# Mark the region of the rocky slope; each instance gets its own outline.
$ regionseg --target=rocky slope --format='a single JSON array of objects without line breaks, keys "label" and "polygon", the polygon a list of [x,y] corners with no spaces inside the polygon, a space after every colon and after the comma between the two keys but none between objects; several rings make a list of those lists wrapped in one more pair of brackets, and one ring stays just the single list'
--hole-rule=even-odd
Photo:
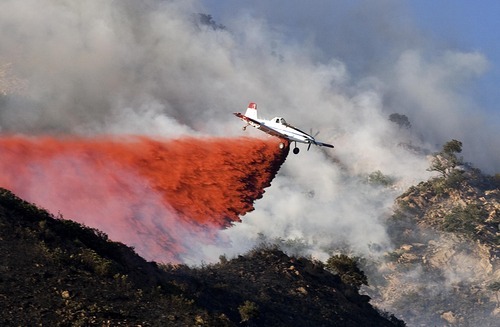
[{"label": "rocky slope", "polygon": [[197,269],[170,265],[160,267],[139,257],[132,249],[120,243],[110,241],[105,234],[70,221],[56,219],[44,211],[18,198],[8,191],[0,188],[0,308],[0,325],[7,326],[240,326],[404,326],[404,323],[386,314],[381,315],[369,304],[369,297],[359,294],[357,288],[342,283],[339,277],[325,270],[322,264],[305,259],[292,258],[273,248],[263,248],[229,261],[222,258],[219,264]]},{"label": "rocky slope", "polygon": [[500,315],[499,301],[500,283],[499,243],[500,207],[499,179],[481,174],[478,170],[466,166],[455,170],[449,175],[432,179],[411,188],[396,200],[395,213],[389,220],[389,231],[395,247],[394,251],[387,254],[387,260],[369,273],[373,287],[367,292],[383,307],[397,313],[411,326],[427,325],[431,326],[497,326]]}]

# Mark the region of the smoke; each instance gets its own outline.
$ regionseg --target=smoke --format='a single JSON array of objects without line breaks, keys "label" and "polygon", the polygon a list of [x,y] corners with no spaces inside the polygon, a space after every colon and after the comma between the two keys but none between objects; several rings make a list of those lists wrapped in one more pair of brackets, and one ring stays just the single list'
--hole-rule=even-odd
[{"label": "smoke", "polygon": [[[371,125],[355,125],[356,110],[349,110],[356,98],[372,91],[380,102],[380,114],[386,117],[394,112],[407,115],[412,124],[412,135],[433,151],[452,138],[464,141],[464,158],[488,173],[498,172],[500,165],[498,123],[498,112],[481,107],[472,96],[477,83],[493,66],[483,53],[436,39],[417,28],[415,20],[404,2],[390,0],[345,2],[317,0],[314,5],[297,1],[241,1],[237,3],[222,4],[217,1],[205,0],[211,10],[231,29],[247,35],[252,24],[261,26],[260,21],[270,22],[265,30],[271,52],[284,60],[291,59],[288,50],[292,51],[300,68],[294,70],[279,66],[280,71],[296,72],[305,69],[310,64],[323,73],[322,80],[310,70],[306,77],[297,75],[291,83],[298,81],[301,87],[285,94],[283,98],[298,104],[295,114],[303,107],[308,108],[307,112],[325,120],[314,119],[314,127],[325,130],[325,125],[339,129],[363,129]],[[326,115],[324,111],[334,111],[341,116]],[[320,94],[310,92],[310,89],[328,91]],[[282,108],[288,107],[286,103],[276,103]],[[288,79],[284,88],[290,87]],[[319,82],[316,86],[311,79]]]},{"label": "smoke", "polygon": [[[8,74],[0,75],[0,129],[4,134],[30,134],[30,139],[2,138],[1,165],[4,185],[15,185],[15,192],[75,220],[84,212],[87,225],[105,230],[112,238],[134,246],[149,259],[182,261],[188,263],[213,262],[222,254],[237,255],[265,240],[279,242],[291,251],[324,259],[340,247],[361,256],[377,258],[392,246],[383,217],[390,214],[394,198],[411,185],[429,178],[427,154],[439,150],[444,143],[454,138],[463,142],[463,158],[488,173],[498,172],[500,165],[498,118],[477,104],[470,90],[492,64],[484,54],[435,40],[417,29],[403,2],[391,0],[373,1],[228,1],[164,0],[136,1],[4,0],[0,2],[0,69],[8,66]],[[262,141],[241,139],[241,124],[230,113],[243,110],[249,101],[258,102],[260,115],[269,118],[277,115],[305,130],[319,131],[318,140],[336,145],[334,149],[302,148],[301,154],[289,156],[263,197],[253,207],[247,199],[259,198],[277,168],[270,164],[277,156],[273,138]],[[406,130],[387,120],[392,112],[406,115],[413,126]],[[389,188],[369,181],[374,171],[391,182]],[[218,24],[202,24],[196,13],[212,14]],[[242,183],[248,175],[256,184],[252,195]],[[210,180],[199,179],[210,162]],[[450,270],[450,282],[464,277]],[[56,139],[37,139],[47,134],[60,136]],[[261,132],[247,129],[246,134],[257,137]],[[425,277],[416,270],[415,277],[425,283]],[[159,162],[154,154],[166,153]]]},{"label": "smoke", "polygon": [[[12,74],[24,85],[22,93],[4,95],[0,100],[0,129],[6,133],[77,135],[82,136],[135,134],[168,138],[219,136],[241,136],[240,126],[230,112],[242,110],[250,100],[259,103],[259,114],[268,118],[278,114],[304,130],[321,131],[317,139],[336,145],[334,150],[312,149],[290,157],[263,198],[256,202],[255,210],[238,223],[219,234],[228,241],[221,246],[204,247],[199,259],[214,260],[222,253],[238,253],[255,245],[262,236],[269,239],[277,238],[304,246],[306,252],[321,258],[327,256],[335,244],[343,244],[365,255],[380,253],[390,245],[382,216],[389,211],[394,197],[408,186],[428,178],[426,153],[438,150],[442,144],[454,138],[463,142],[465,160],[490,173],[498,171],[500,161],[498,129],[469,95],[468,89],[491,65],[482,53],[456,49],[430,39],[416,28],[400,1],[317,2],[313,5],[297,1],[214,2],[210,1],[105,1],[5,0],[0,3],[0,60],[10,64]],[[395,181],[393,190],[366,183],[368,175],[378,171]],[[412,125],[411,130],[401,129],[387,119],[394,112],[407,115]],[[210,12],[224,27],[201,24],[195,13]],[[257,136],[259,131],[247,131],[248,135]]]},{"label": "smoke", "polygon": [[135,247],[138,253],[147,259],[165,262],[177,262],[187,260],[200,260],[196,247],[202,244],[212,244],[217,241],[216,231],[235,221],[240,221],[240,216],[254,209],[253,202],[262,196],[288,153],[288,147],[280,151],[277,140],[272,139],[264,141],[250,138],[215,138],[205,139],[185,138],[177,140],[161,141],[143,137],[123,137],[117,138],[73,138],[67,139],[11,137],[0,138],[1,171],[0,184],[26,199],[37,203],[52,212],[106,232],[113,239]]},{"label": "smoke", "polygon": [[[228,113],[244,107],[249,100],[258,102],[265,113],[284,115],[290,120],[321,131],[321,137],[335,141],[344,136],[349,146],[349,164],[356,164],[359,156],[390,137],[386,121],[389,114],[396,112],[407,115],[412,123],[413,141],[435,150],[452,137],[464,142],[464,157],[489,173],[495,172],[500,164],[497,128],[468,95],[467,86],[489,68],[488,60],[481,53],[458,51],[429,40],[413,26],[403,5],[395,1],[340,3],[321,1],[315,6],[295,1],[291,3],[258,1],[225,4],[193,1],[130,1],[111,2],[88,1],[84,4],[67,1],[19,1],[7,0],[0,4],[1,59],[12,64],[15,75],[27,83],[25,97],[4,97],[0,113],[0,126],[5,132],[102,134],[136,133],[169,137],[198,134],[233,135],[237,133]],[[227,29],[216,29],[195,21],[194,13],[215,10]],[[370,160],[384,157],[374,152]],[[374,122],[365,114],[374,114]]]},{"label": "smoke", "polygon": [[[328,252],[322,247],[333,240],[353,245],[358,249],[385,247],[389,243],[379,214],[387,209],[398,191],[429,176],[426,156],[397,145],[404,143],[415,149],[434,151],[451,138],[463,141],[465,159],[490,172],[499,167],[498,140],[482,114],[463,90],[488,67],[488,60],[480,53],[451,50],[428,41],[405,19],[404,8],[392,1],[343,5],[323,1],[321,7],[294,2],[293,6],[280,6],[278,2],[252,2],[252,6],[192,1],[122,1],[118,2],[22,1],[5,0],[0,5],[0,59],[11,64],[11,72],[26,85],[21,93],[2,96],[0,108],[0,129],[6,133],[74,135],[135,134],[166,138],[192,136],[241,136],[239,124],[230,113],[244,108],[248,101],[258,102],[261,116],[283,115],[290,122],[306,130],[321,131],[317,139],[336,145],[335,149],[322,152],[317,149],[290,158],[264,199],[256,203],[257,210],[244,219],[244,223],[226,231],[234,247],[230,252],[241,251],[240,243],[253,244],[260,233],[272,237],[303,239],[322,257]],[[365,183],[366,176],[378,170],[396,181],[397,189],[384,191]],[[206,12],[203,3],[219,15],[224,27],[202,24],[193,13]],[[387,119],[394,112],[407,115],[412,125],[410,130],[402,130]],[[253,136],[260,135],[258,131],[246,131]],[[319,229],[328,235],[319,238]],[[270,230],[269,220],[277,227]]]}]

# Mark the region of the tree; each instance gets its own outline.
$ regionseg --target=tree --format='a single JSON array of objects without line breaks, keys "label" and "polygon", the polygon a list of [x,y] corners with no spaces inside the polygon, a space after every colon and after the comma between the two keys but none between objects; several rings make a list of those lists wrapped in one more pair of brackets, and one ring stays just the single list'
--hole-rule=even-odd
[{"label": "tree", "polygon": [[403,127],[408,129],[411,128],[411,124],[407,116],[403,114],[394,113],[389,116],[389,120],[397,124],[401,130]]},{"label": "tree", "polygon": [[443,152],[449,155],[453,155],[455,153],[460,153],[462,150],[462,142],[454,139],[453,140],[448,142],[444,144],[443,148]]},{"label": "tree", "polygon": [[429,171],[437,171],[441,173],[446,178],[455,168],[463,163],[462,158],[458,158],[456,154],[462,152],[462,142],[454,139],[444,144],[442,151],[434,154]]},{"label": "tree", "polygon": [[209,26],[210,27],[214,30],[223,30],[227,28],[225,26],[221,24],[217,24],[213,18],[212,15],[208,14],[200,13],[198,15],[198,20],[201,25]]}]

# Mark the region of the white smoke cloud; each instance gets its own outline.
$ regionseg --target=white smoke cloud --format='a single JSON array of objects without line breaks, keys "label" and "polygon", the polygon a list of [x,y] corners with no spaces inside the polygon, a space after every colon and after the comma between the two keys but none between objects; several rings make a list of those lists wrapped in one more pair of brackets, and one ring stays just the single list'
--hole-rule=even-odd
[{"label": "white smoke cloud", "polygon": [[[256,210],[243,217],[243,222],[219,233],[224,245],[204,246],[204,252],[192,252],[184,258],[186,262],[214,261],[223,253],[234,255],[255,246],[261,237],[299,242],[306,253],[322,259],[329,255],[334,245],[346,244],[356,253],[367,255],[379,254],[391,247],[382,217],[389,212],[394,198],[402,189],[429,177],[425,155],[411,152],[398,145],[402,142],[434,152],[453,137],[463,142],[465,159],[490,173],[499,171],[500,163],[500,140],[497,127],[488,123],[487,114],[468,96],[467,87],[491,65],[482,53],[446,49],[427,40],[410,24],[399,1],[338,2],[317,1],[315,5],[299,1],[212,2],[208,1],[107,1],[3,0],[0,4],[0,59],[12,64],[13,73],[27,83],[22,96],[7,95],[0,99],[0,129],[6,132],[98,134],[144,134],[171,137],[186,135],[241,135],[240,124],[230,113],[244,110],[248,101],[258,102],[260,114],[268,118],[277,115],[305,130],[321,131],[317,139],[335,144],[335,149],[303,151],[298,156],[290,155],[273,184],[255,205]],[[397,181],[399,189],[385,189],[365,183],[366,175],[378,170]],[[227,29],[216,29],[195,22],[193,13],[212,13]],[[412,125],[411,130],[400,130],[387,117],[395,112],[407,115]],[[251,135],[260,135],[258,131],[247,131]]]},{"label": "white smoke cloud", "polygon": [[[252,3],[252,11],[243,3],[236,8],[234,4],[217,5],[216,10],[232,12],[223,22],[228,28],[224,30],[193,23],[193,13],[204,11],[200,1],[132,1],[110,2],[88,1],[83,5],[68,1],[5,1],[1,2],[1,59],[12,63],[16,73],[28,82],[28,98],[7,97],[0,111],[0,126],[6,131],[104,133],[132,131],[169,136],[178,133],[234,134],[237,130],[230,125],[230,112],[243,109],[249,100],[258,102],[265,113],[285,115],[290,121],[322,131],[321,136],[334,139],[348,129],[358,136],[354,141],[366,144],[365,150],[374,151],[370,135],[375,135],[367,111],[376,110],[372,116],[382,122],[392,111],[407,114],[415,128],[413,133],[423,136],[423,142],[436,146],[454,137],[463,140],[466,159],[474,158],[480,167],[492,172],[499,166],[498,151],[479,152],[485,143],[493,151],[498,145],[496,129],[487,126],[479,109],[461,93],[468,80],[487,69],[488,63],[482,54],[446,50],[430,52],[417,32],[401,19],[392,19],[403,12],[393,1],[385,1],[365,7],[351,4],[342,6],[323,1],[316,7],[295,2],[294,7],[259,1]],[[385,39],[385,42],[356,42],[356,37]],[[357,69],[361,67],[372,67],[362,74]],[[375,19],[373,11],[385,13]],[[367,18],[350,21],[348,16]],[[347,29],[354,33],[341,33]]]},{"label": "white smoke cloud", "polygon": [[[192,13],[197,12],[193,2],[137,1],[106,2],[94,1],[79,3],[53,0],[17,2],[7,0],[0,4],[2,59],[12,63],[16,73],[28,82],[27,99],[8,98],[0,114],[2,128],[21,131],[58,132],[92,131],[104,133],[122,123],[122,111],[131,108],[138,113],[142,113],[145,107],[162,106],[160,113],[169,117],[172,122],[169,126],[195,124],[196,112],[203,112],[204,93],[211,89],[203,85],[217,78],[219,67],[213,57],[217,49],[212,35],[198,30],[192,19]],[[149,126],[145,121],[141,131],[150,131]],[[151,119],[156,120],[158,115],[152,115]]]},{"label": "white smoke cloud", "polygon": [[[314,5],[299,1],[212,2],[208,1],[107,1],[3,0],[0,4],[0,64],[9,63],[10,70],[24,85],[20,95],[8,94],[0,97],[0,131],[9,133],[142,134],[175,137],[186,135],[241,135],[240,124],[230,113],[243,110],[248,102],[257,101],[262,117],[280,115],[304,130],[321,131],[317,139],[336,145],[334,149],[311,149],[289,157],[263,198],[256,202],[254,211],[242,217],[243,222],[219,233],[220,244],[198,246],[192,234],[177,226],[177,230],[186,237],[184,261],[193,264],[216,261],[221,254],[232,256],[252,248],[262,240],[280,240],[291,250],[325,260],[334,249],[342,245],[359,255],[376,256],[391,248],[383,217],[390,213],[394,197],[407,187],[429,177],[425,155],[398,146],[401,142],[433,151],[452,138],[463,141],[465,159],[490,173],[499,171],[500,163],[500,138],[496,126],[488,123],[488,116],[468,95],[467,88],[490,67],[488,60],[482,53],[449,49],[426,39],[414,28],[398,1],[341,2],[317,1]],[[150,210],[159,202],[151,193],[141,210],[141,220],[152,221],[163,228],[170,228],[175,222],[160,219],[162,210]],[[378,170],[397,181],[397,188],[389,189],[366,183],[366,175]],[[227,29],[216,29],[195,22],[194,13],[212,13]],[[395,112],[407,115],[412,125],[410,130],[400,130],[387,117]],[[466,278],[473,272],[448,269],[446,277],[449,283]],[[117,200],[101,210],[113,210],[122,203]],[[260,136],[259,131],[246,131],[251,135]],[[415,279],[426,281],[419,272]],[[199,235],[201,244],[207,235]]]},{"label": "white smoke cloud", "polygon": [[[319,12],[303,5],[289,6],[286,12],[300,22],[308,33],[292,38],[288,29],[296,31],[285,15],[278,15],[274,24],[275,6],[259,2],[253,11],[243,10],[224,22],[226,29],[217,29],[194,23],[193,14],[205,10],[198,1],[123,1],[119,2],[23,1],[5,0],[0,5],[0,58],[12,63],[16,74],[28,82],[24,97],[6,96],[0,109],[0,125],[4,131],[27,132],[65,132],[85,134],[110,133],[139,133],[172,137],[189,134],[240,135],[239,126],[230,113],[243,110],[248,101],[257,101],[261,115],[282,115],[302,128],[320,130],[319,138],[337,146],[326,155],[319,155],[316,149],[297,158],[289,158],[280,176],[257,207],[275,216],[288,211],[275,209],[280,202],[292,197],[306,209],[291,211],[282,219],[297,221],[310,211],[328,220],[332,211],[337,213],[328,226],[352,221],[354,227],[363,214],[339,208],[364,201],[369,212],[392,197],[388,194],[379,195],[375,201],[358,191],[357,180],[343,180],[350,175],[357,176],[379,170],[408,184],[426,178],[426,159],[396,146],[401,140],[434,150],[451,138],[463,140],[465,158],[490,171],[499,167],[498,134],[486,124],[474,102],[461,92],[470,79],[484,72],[489,65],[483,54],[447,50],[430,53],[414,30],[405,25],[406,39],[396,32],[400,20],[390,23],[388,15],[363,22],[359,28],[386,26],[369,32],[379,39],[384,32],[392,36],[384,51],[396,59],[391,66],[377,66],[364,76],[328,52],[335,47],[348,48],[346,37],[335,35],[335,46],[325,40],[326,36],[313,28],[320,26],[338,26],[321,20],[309,22],[306,16],[323,17]],[[411,133],[401,133],[387,118],[392,111],[407,114],[413,126]],[[337,8],[336,16],[342,8],[348,14],[368,16],[362,7]],[[382,11],[395,3],[388,0],[375,7]],[[346,63],[370,62],[370,54]],[[259,214],[259,209],[245,218],[245,224]],[[408,39],[415,40],[413,47],[403,47]],[[313,198],[303,197],[312,189],[316,190]],[[382,226],[376,215],[372,215],[374,225]],[[324,3],[326,11],[334,9]],[[361,233],[360,239],[370,240]]]},{"label": "white smoke cloud", "polygon": [[[290,101],[299,104],[297,112],[304,111],[322,119],[314,120],[314,127],[320,128],[323,120],[338,129],[353,127],[342,119],[354,122],[356,112],[350,112],[352,101],[366,91],[372,90],[382,103],[381,113],[384,117],[395,112],[407,115],[413,125],[412,134],[433,150],[437,150],[453,137],[464,142],[464,158],[489,173],[497,172],[500,166],[499,139],[497,123],[492,114],[479,106],[470,95],[475,81],[492,66],[483,54],[475,51],[457,50],[437,41],[417,30],[403,2],[390,0],[346,2],[316,1],[312,4],[299,1],[245,1],[225,3],[204,0],[231,30],[242,30],[236,35],[245,35],[247,29],[254,29],[263,20],[269,23],[264,31],[268,38],[253,38],[253,46],[263,39],[272,53],[284,60],[273,69],[267,68],[264,63],[259,73],[267,80],[277,80],[286,93],[282,95],[272,87],[274,101],[269,108],[287,108]],[[291,72],[295,73],[304,71],[307,76],[299,75],[283,84],[281,76]],[[318,92],[326,91],[330,98],[341,96],[343,101],[339,103]],[[325,102],[334,108],[335,113],[324,114],[328,111]],[[326,73],[322,81],[314,71]],[[329,78],[328,73],[336,70],[335,78]],[[247,42],[241,48],[248,49]],[[298,82],[302,88],[293,86]],[[297,121],[304,121],[302,116]],[[333,62],[341,63],[335,66]],[[309,116],[304,119],[314,119]]]}]

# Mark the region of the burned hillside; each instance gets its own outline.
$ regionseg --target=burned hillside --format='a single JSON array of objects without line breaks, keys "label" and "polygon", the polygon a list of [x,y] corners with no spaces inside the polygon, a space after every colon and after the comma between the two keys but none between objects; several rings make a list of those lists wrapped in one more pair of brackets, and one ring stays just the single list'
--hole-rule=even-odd
[{"label": "burned hillside", "polygon": [[43,324],[59,326],[69,325],[112,326],[124,325],[163,326],[195,325],[204,326],[228,326],[264,324],[270,326],[330,326],[404,326],[402,322],[389,315],[381,316],[369,303],[369,297],[361,295],[351,286],[342,283],[338,277],[324,270],[320,263],[289,257],[277,249],[263,248],[229,261],[222,258],[219,264],[194,269],[183,265],[158,265],[140,258],[131,248],[108,239],[104,233],[67,220],[56,219],[48,213],[18,198],[3,188],[0,195],[0,254],[3,258],[0,268],[0,301],[2,309],[0,321],[4,326]]}]

